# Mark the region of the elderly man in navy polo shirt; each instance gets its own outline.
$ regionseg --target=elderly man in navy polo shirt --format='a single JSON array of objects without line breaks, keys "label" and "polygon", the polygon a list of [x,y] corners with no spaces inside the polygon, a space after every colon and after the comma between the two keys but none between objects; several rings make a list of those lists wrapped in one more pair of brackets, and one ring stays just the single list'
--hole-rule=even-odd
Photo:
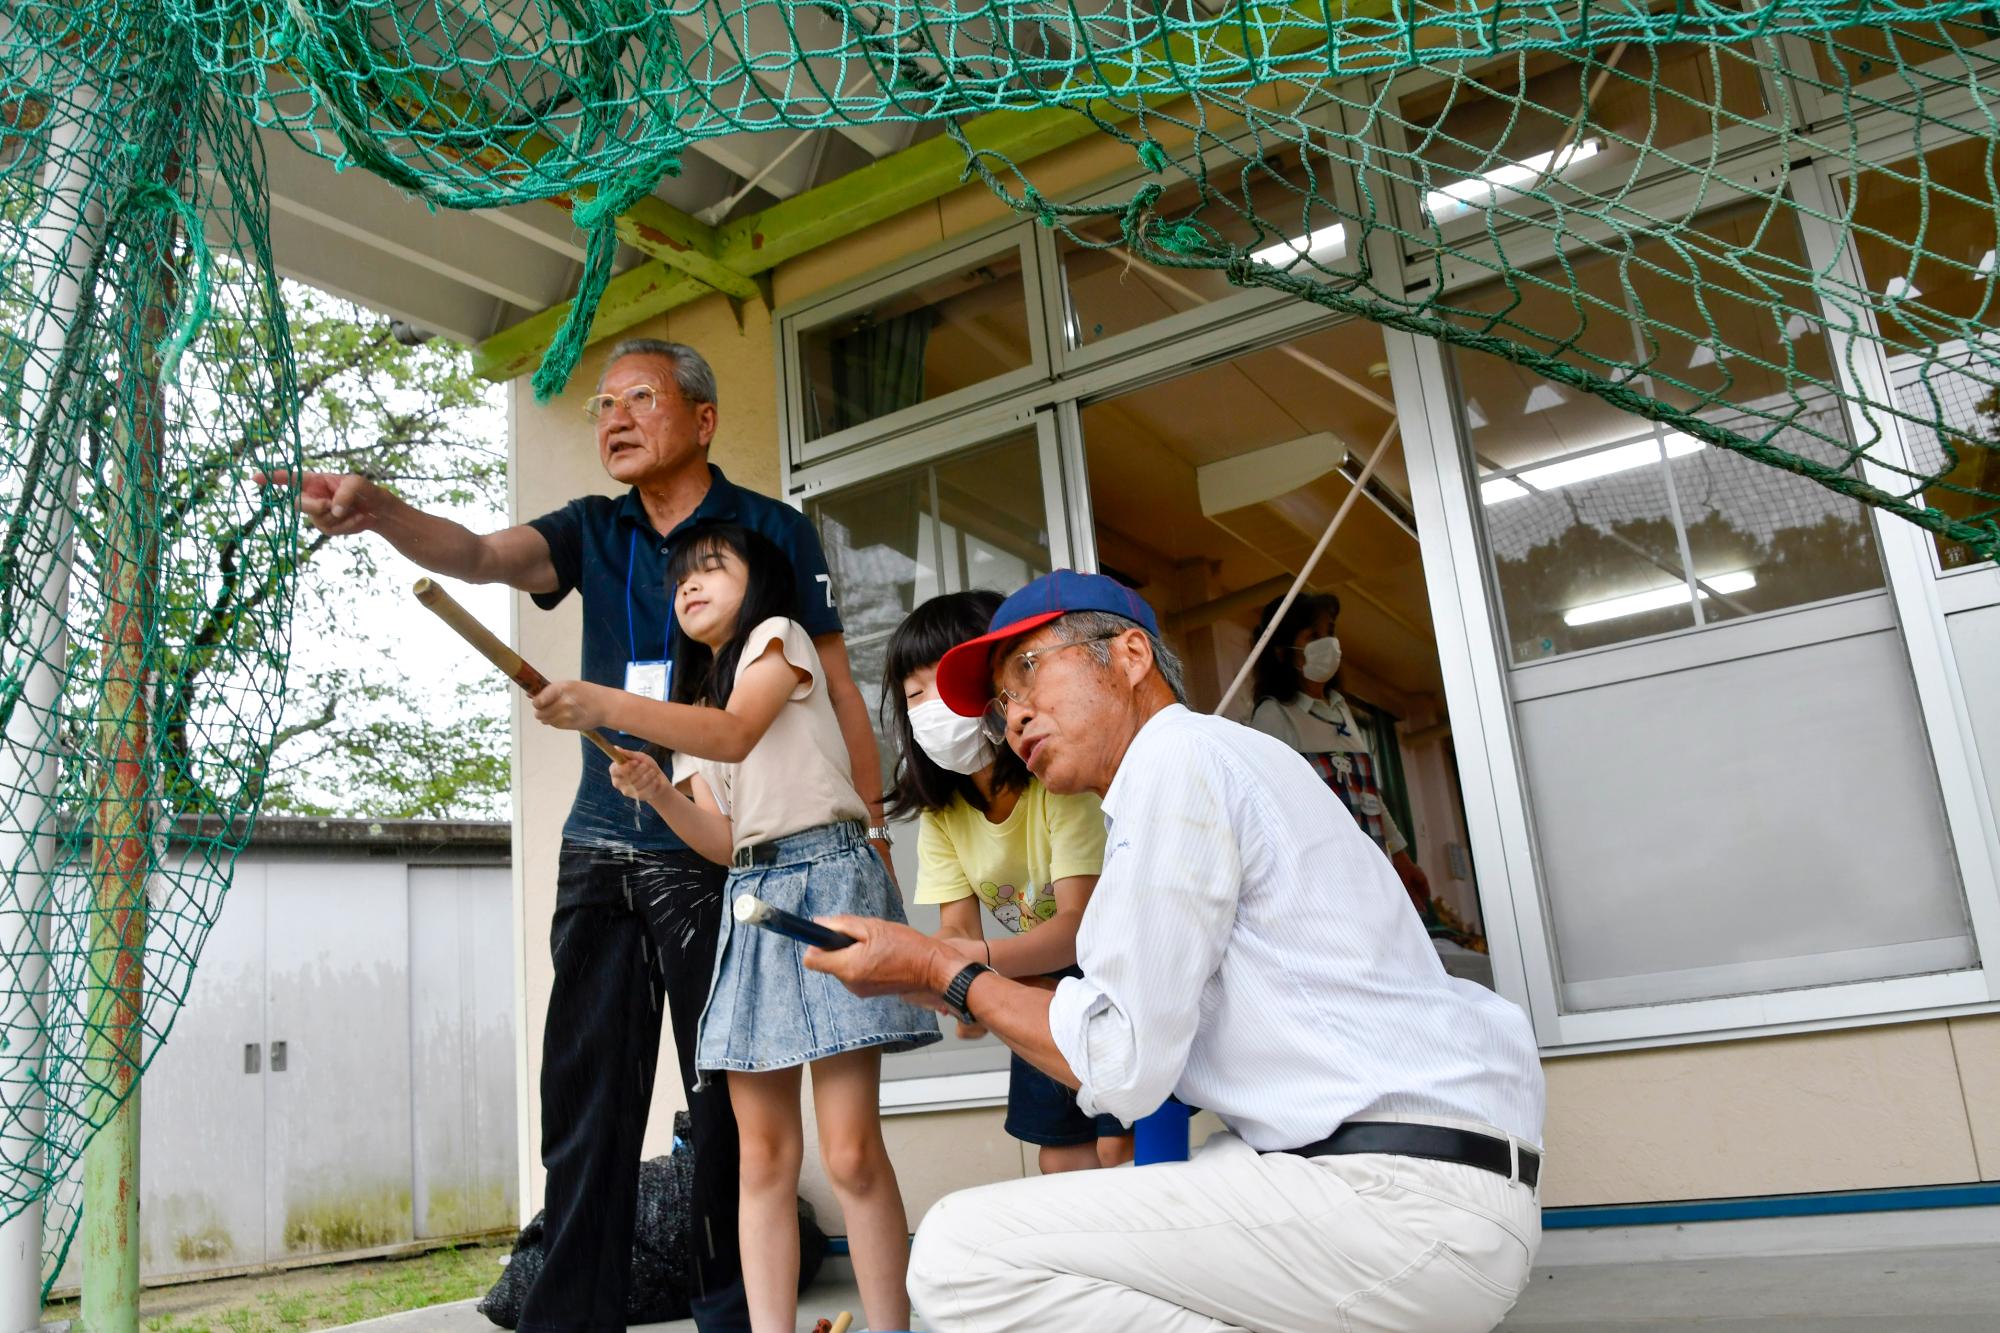
[{"label": "elderly man in navy polo shirt", "polygon": [[[737,1256],[737,1137],[725,1080],[694,1091],[695,1030],[712,975],[724,872],[687,849],[650,807],[617,795],[603,754],[582,743],[583,774],[564,833],[551,944],[555,973],[546,1023],[542,1077],[544,1162],[547,1169],[546,1264],[524,1303],[523,1333],[594,1333],[623,1327],[640,1149],[658,1054],[661,993],[665,993],[694,1128],[695,1319],[702,1331],[747,1328]],[[881,826],[879,766],[866,704],[853,681],[827,567],[815,533],[798,510],[734,485],[706,458],[718,425],[717,390],[709,364],[691,347],[657,340],[631,340],[614,347],[590,407],[601,462],[611,478],[629,487],[622,496],[587,495],[526,524],[483,535],[415,509],[367,478],[313,473],[297,478],[301,510],[329,535],[376,532],[421,567],[470,583],[506,583],[551,609],[575,589],[583,596],[583,679],[667,697],[672,606],[664,569],[676,534],[699,520],[729,519],[771,537],[791,559],[799,582],[799,618],[814,640],[852,761],[854,781]],[[290,485],[290,474],[274,473],[266,484]]]}]

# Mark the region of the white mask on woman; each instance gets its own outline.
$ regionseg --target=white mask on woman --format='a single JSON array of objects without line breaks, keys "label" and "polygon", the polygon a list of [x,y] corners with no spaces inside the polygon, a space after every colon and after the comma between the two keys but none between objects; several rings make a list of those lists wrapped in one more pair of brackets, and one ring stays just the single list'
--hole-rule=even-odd
[{"label": "white mask on woman", "polygon": [[1337,674],[1341,659],[1341,649],[1337,637],[1328,636],[1312,640],[1302,648],[1304,658],[1302,673],[1306,680],[1317,684],[1329,681]]},{"label": "white mask on woman", "polygon": [[993,763],[995,748],[980,733],[980,718],[958,715],[939,699],[931,699],[909,709],[908,716],[913,738],[926,755],[941,768],[964,776],[976,773]]}]

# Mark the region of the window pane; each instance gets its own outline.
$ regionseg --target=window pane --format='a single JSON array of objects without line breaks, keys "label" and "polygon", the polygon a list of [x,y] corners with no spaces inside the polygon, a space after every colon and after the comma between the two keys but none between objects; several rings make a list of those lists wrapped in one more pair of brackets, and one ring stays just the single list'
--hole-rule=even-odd
[{"label": "window pane", "polygon": [[[1318,542],[1375,446],[1394,425],[1380,326],[1355,319],[1089,404],[1080,412],[1100,564],[1132,582],[1161,614],[1169,639],[1183,654],[1193,705],[1212,710],[1251,645],[1249,628],[1263,603],[1283,593]],[[1340,596],[1344,661],[1411,694],[1440,688],[1416,538],[1375,502],[1355,503],[1312,575],[1311,588]],[[1390,510],[1400,508],[1407,475],[1399,446],[1392,442],[1370,485]],[[1253,700],[1239,695],[1234,707],[1244,713]]]},{"label": "window pane", "polygon": [[[1453,351],[1512,659],[1516,664],[1878,588],[1883,574],[1864,508],[1807,481],[1630,415],[1602,400],[1477,352]],[[1820,325],[1773,308],[1772,301],[1814,308],[1797,275],[1809,271],[1795,226],[1774,223],[1755,205],[1713,214],[1668,245],[1640,242],[1631,258],[1581,251],[1571,261],[1583,299],[1549,285],[1566,281],[1557,270],[1527,276],[1452,298],[1462,323],[1478,312],[1505,319],[1509,336],[1607,380],[1642,365],[1636,388],[1744,435],[1837,467],[1850,461],[1844,414],[1827,385],[1835,376]],[[1627,281],[1649,322],[1643,328],[1628,315]],[[1743,273],[1745,255],[1755,255],[1760,271]]]},{"label": "window pane", "polygon": [[1527,701],[1516,712],[1565,1011],[1616,1008],[1945,971],[1977,965],[1976,954],[1906,656],[1893,627]]},{"label": "window pane", "polygon": [[[1966,322],[1988,324],[2000,316],[2000,236],[1996,235],[1995,173],[2000,170],[2000,152],[1986,139],[1971,139],[1857,174],[1848,184],[1855,224],[1849,234],[1866,283],[1875,292],[1899,297],[1877,313],[1878,326],[1892,353],[1906,354],[1895,375],[1898,405],[1909,418],[1901,424],[1917,472],[1945,474],[1949,482],[1990,492],[2000,489],[2000,451],[1982,442],[2000,434],[2000,407],[1993,349],[1965,344]],[[1938,486],[1925,493],[1924,502],[1962,520],[1988,511],[1988,503]],[[1979,563],[1969,546],[1934,536],[1943,566],[1948,569]],[[1943,356],[1913,356],[1944,348]],[[1925,423],[1944,422],[1943,432]]]},{"label": "window pane", "polygon": [[[1690,43],[1623,45],[1604,65],[1587,66],[1559,53],[1526,52],[1476,67],[1402,97],[1397,104],[1418,172],[1424,212],[1443,224],[1497,198],[1505,203],[1507,184],[1535,185],[1537,173],[1640,163],[1640,145],[1656,150],[1692,143],[1706,147],[1715,134],[1747,121],[1763,122],[1767,109],[1755,61],[1762,47],[1729,48]],[[1672,164],[1655,153],[1643,167],[1654,172]],[[1588,96],[1587,127],[1579,137],[1575,128]],[[1426,75],[1402,76],[1413,85]]]},{"label": "window pane", "polygon": [[967,268],[887,298],[866,309],[799,333],[806,418],[805,439],[817,439],[954,392],[1032,363],[1032,348],[1019,250],[1010,249]]},{"label": "window pane", "polygon": [[[1946,483],[1990,494],[2000,491],[2000,449],[1981,441],[2000,435],[2000,392],[1996,392],[1990,355],[1959,352],[1940,363],[1903,367],[1896,375],[1897,401],[1907,416],[1943,422],[1943,431],[1904,423],[1916,472],[1942,475]],[[1925,503],[1956,518],[1969,519],[1992,512],[1990,502],[1936,486],[1924,494]],[[1933,533],[1941,564],[1946,570],[1975,567],[1986,563],[1969,545]]]},{"label": "window pane", "polygon": [[[1154,209],[1163,218],[1192,221],[1211,231],[1220,243],[1246,247],[1264,261],[1303,277],[1344,264],[1351,234],[1326,201],[1334,196],[1331,161],[1320,154],[1305,162],[1295,145],[1272,143],[1248,162],[1222,145],[1207,149],[1203,161],[1212,195],[1205,200],[1195,182],[1183,178],[1166,190]],[[1092,248],[1062,233],[1058,240],[1069,301],[1067,337],[1070,347],[1087,347],[1186,310],[1243,293],[1218,270],[1157,267],[1132,257],[1120,244],[1120,220],[1108,216],[1072,224],[1075,233],[1109,249]],[[1255,154],[1257,149],[1246,144],[1240,151]]]},{"label": "window pane", "polygon": [[[879,714],[888,639],[916,605],[940,593],[985,586],[1005,593],[1052,569],[1038,435],[1028,430],[938,463],[920,465],[808,501],[808,512],[818,529],[839,596],[853,674],[874,722],[885,783],[893,773],[894,755]],[[886,1057],[883,1073],[893,1079],[1005,1068],[1006,1052],[994,1038],[971,1042],[952,1039],[926,1049]],[[938,907],[911,903],[916,863],[916,824],[903,821],[891,830],[906,914],[916,928],[933,932],[939,925]]]}]

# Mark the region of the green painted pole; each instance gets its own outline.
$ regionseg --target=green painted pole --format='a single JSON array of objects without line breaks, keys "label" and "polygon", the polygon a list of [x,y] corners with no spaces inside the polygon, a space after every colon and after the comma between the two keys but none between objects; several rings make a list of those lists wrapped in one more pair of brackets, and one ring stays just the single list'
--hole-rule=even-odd
[{"label": "green painted pole", "polygon": [[[176,224],[161,224],[134,247],[140,293],[130,314],[134,335],[120,340],[138,352],[120,395],[113,455],[104,480],[107,516],[102,565],[104,678],[96,715],[96,785],[90,874],[93,888],[86,1060],[99,1106],[115,1099],[116,1109],[90,1140],[84,1153],[82,1301],[78,1327],[86,1333],[138,1333],[140,1280],[140,1142],[147,886],[152,860],[151,810],[155,768],[149,734],[147,682],[154,652],[159,609],[158,485],[160,461],[167,427],[161,372],[162,351],[178,289],[175,252],[181,233]],[[170,147],[164,179],[172,189],[181,181],[179,149]]]}]

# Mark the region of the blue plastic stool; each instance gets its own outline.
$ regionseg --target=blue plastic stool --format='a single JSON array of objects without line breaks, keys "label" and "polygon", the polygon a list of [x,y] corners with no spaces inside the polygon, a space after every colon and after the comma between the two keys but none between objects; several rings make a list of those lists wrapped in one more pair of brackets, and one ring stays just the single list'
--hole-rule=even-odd
[{"label": "blue plastic stool", "polygon": [[1191,1109],[1176,1100],[1170,1099],[1158,1109],[1134,1124],[1134,1159],[1136,1166],[1189,1160]]}]

